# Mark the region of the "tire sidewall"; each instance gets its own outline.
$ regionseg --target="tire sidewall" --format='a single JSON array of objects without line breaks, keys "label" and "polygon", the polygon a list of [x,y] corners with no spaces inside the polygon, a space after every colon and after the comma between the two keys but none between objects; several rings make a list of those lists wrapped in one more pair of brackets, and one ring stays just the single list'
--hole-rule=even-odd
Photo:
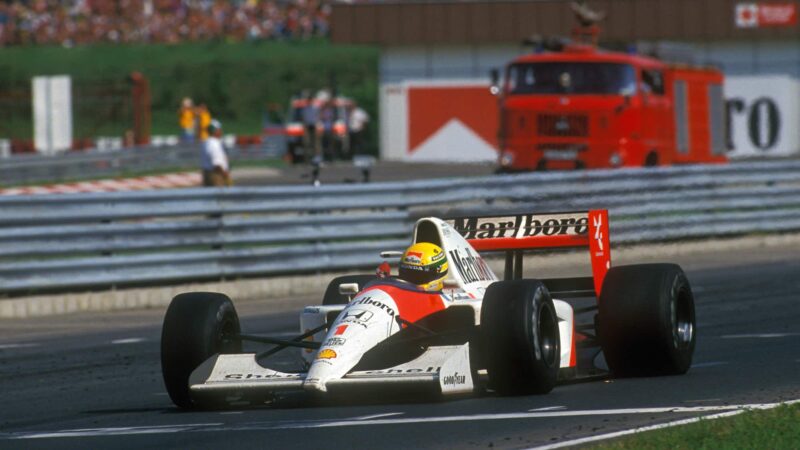
[{"label": "tire sidewall", "polygon": [[[555,366],[557,370],[559,361],[548,361],[543,346],[546,340],[552,339],[552,336],[546,336],[542,321],[547,320],[557,325],[557,317],[555,317],[554,306],[547,290],[544,285],[541,284],[535,287],[527,303],[528,309],[527,313],[528,319],[524,321],[526,328],[525,338],[522,339],[529,345],[524,353],[528,356],[530,365],[536,366],[542,370],[547,370]],[[560,339],[557,339],[551,343],[554,347],[549,351],[555,354],[550,357],[556,357],[560,355]]]},{"label": "tire sidewall", "polygon": [[[696,321],[693,301],[689,301],[687,305],[678,305],[685,300],[685,296],[692,296],[688,281],[682,271],[664,277],[661,292],[661,312],[663,316],[661,323],[666,329],[662,330],[665,340],[663,344],[665,351],[671,359],[671,364],[664,368],[668,371],[680,373],[687,371],[691,363],[696,341]],[[688,309],[688,318],[691,325],[691,335],[688,342],[681,342],[678,332],[679,308]],[[669,370],[670,365],[675,370]]]},{"label": "tire sidewall", "polygon": [[168,394],[175,404],[182,408],[194,408],[199,406],[191,398],[189,390],[189,378],[194,369],[209,358],[218,353],[241,353],[241,341],[223,341],[223,333],[240,333],[240,326],[238,316],[231,300],[223,294],[205,292],[183,293],[175,297],[168,308],[162,329],[161,348],[161,356],[162,374]]},{"label": "tire sidewall", "polygon": [[[489,375],[491,386],[501,395],[543,394],[550,391],[556,383],[560,360],[560,341],[554,305],[546,288],[539,280],[515,280],[495,283],[489,287],[485,296],[481,314],[481,335],[484,361]],[[546,352],[542,346],[544,341],[542,334],[546,331],[539,324],[539,318],[547,318],[549,324],[553,325],[550,337],[554,361],[545,360]]]},{"label": "tire sidewall", "polygon": [[[615,376],[637,376],[670,375],[685,373],[690,367],[696,342],[696,324],[693,295],[688,280],[680,267],[674,264],[642,264],[640,265],[618,266],[611,269],[606,276],[599,301],[599,311],[597,333],[609,368]],[[681,317],[691,324],[691,337],[686,343],[676,343],[677,318]],[[680,306],[684,314],[675,314]]]}]

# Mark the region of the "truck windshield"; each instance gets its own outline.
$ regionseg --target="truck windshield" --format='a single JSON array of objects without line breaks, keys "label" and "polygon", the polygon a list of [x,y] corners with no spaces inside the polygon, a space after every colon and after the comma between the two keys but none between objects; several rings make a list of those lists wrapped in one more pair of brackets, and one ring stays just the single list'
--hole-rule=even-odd
[{"label": "truck windshield", "polygon": [[631,65],[612,63],[548,62],[544,63],[528,63],[514,64],[509,68],[507,92],[512,95],[519,94],[593,94],[632,95],[635,91],[636,82],[634,69]]}]

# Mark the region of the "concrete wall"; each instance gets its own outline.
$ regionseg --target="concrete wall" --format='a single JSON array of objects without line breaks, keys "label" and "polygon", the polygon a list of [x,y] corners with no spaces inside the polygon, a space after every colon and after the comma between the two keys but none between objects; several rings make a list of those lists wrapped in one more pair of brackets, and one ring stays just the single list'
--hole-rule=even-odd
[{"label": "concrete wall", "polygon": [[[489,72],[492,68],[500,68],[513,58],[524,53],[527,49],[519,45],[451,45],[447,46],[413,46],[387,47],[382,50],[379,69],[381,82],[399,82],[411,79],[439,79],[466,78],[488,80]],[[722,68],[727,75],[748,75],[779,74],[800,78],[800,43],[788,41],[755,41],[751,42],[737,42],[689,43],[694,50],[695,62],[716,65]]]}]

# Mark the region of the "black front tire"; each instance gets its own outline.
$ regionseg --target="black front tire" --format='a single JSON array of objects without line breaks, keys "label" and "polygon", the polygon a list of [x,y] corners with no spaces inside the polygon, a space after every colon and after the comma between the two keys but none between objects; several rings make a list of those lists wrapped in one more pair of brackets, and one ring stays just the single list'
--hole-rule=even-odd
[{"label": "black front tire", "polygon": [[688,281],[680,266],[673,264],[642,264],[611,268],[605,277],[599,302],[598,335],[605,358],[611,372],[616,376],[643,376],[674,375],[686,373],[691,366],[696,340],[696,325],[693,295]]},{"label": "black front tire", "polygon": [[500,395],[515,395],[542,394],[550,392],[556,384],[560,362],[560,337],[556,312],[549,292],[542,282],[535,280],[499,281],[489,286],[484,297],[481,314],[481,331],[482,355],[489,377],[491,387]]},{"label": "black front tire", "polygon": [[240,333],[240,326],[238,316],[231,300],[223,294],[207,292],[192,292],[178,295],[173,299],[168,308],[163,322],[161,342],[161,356],[162,374],[167,391],[174,404],[181,408],[193,408],[199,406],[191,400],[189,389],[189,377],[194,369],[210,357],[218,353],[241,353],[241,340],[227,340],[227,336]]},{"label": "black front tire", "polygon": [[366,284],[378,278],[374,275],[363,274],[361,275],[347,275],[334,278],[327,287],[324,295],[322,305],[324,306],[331,305],[348,304],[348,297],[339,293],[339,285],[345,283],[356,283],[359,285],[359,289],[363,289]]}]

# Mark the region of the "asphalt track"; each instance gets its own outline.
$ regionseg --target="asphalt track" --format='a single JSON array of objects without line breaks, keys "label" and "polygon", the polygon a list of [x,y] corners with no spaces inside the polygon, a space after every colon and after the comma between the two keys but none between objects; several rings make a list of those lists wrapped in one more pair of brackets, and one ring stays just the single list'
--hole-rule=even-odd
[{"label": "asphalt track", "polygon": [[[777,402],[800,398],[800,261],[796,247],[762,252],[707,254],[682,261],[697,297],[698,343],[693,367],[686,376],[610,380],[561,385],[548,395],[500,399],[493,395],[442,402],[410,398],[404,401],[376,402],[357,397],[348,405],[307,405],[300,399],[270,408],[183,413],[172,406],[162,386],[159,363],[160,310],[122,312],[113,314],[87,314],[0,322],[0,383],[4,405],[0,410],[0,448],[398,448],[528,448],[622,430],[726,411],[728,405]],[[292,333],[297,329],[295,313],[264,314],[257,302],[239,305],[244,331]],[[293,354],[286,353],[280,364],[291,364]],[[298,304],[316,300],[298,298]]]}]

